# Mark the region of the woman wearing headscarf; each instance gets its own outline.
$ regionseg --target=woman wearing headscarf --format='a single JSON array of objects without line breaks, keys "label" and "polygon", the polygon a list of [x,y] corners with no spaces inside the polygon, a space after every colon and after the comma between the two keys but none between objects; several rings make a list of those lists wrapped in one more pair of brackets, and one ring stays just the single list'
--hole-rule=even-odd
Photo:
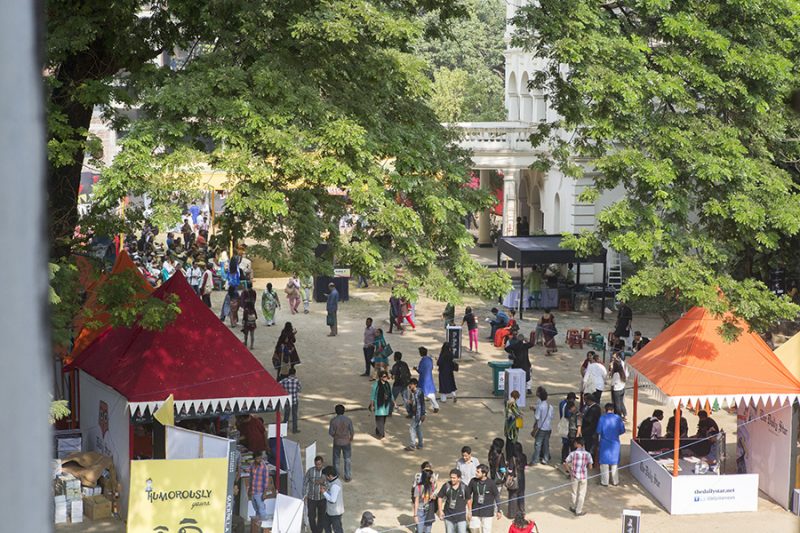
[{"label": "woman wearing headscarf", "polygon": [[417,533],[431,533],[432,526],[435,519],[437,503],[436,498],[436,484],[435,477],[429,464],[428,467],[423,469],[413,491],[414,508],[413,513]]},{"label": "woman wearing headscarf", "polygon": [[250,338],[250,349],[252,350],[254,346],[254,332],[256,328],[257,318],[257,314],[255,305],[257,297],[255,290],[250,287],[247,281],[243,281],[242,285],[244,289],[241,294],[239,300],[243,310],[242,329],[244,336],[244,344],[247,345],[248,337]]},{"label": "woman wearing headscarf", "polygon": [[378,373],[378,380],[372,385],[371,398],[369,406],[369,411],[374,411],[376,423],[376,429],[375,434],[378,439],[383,439],[385,436],[385,422],[390,410],[390,406],[392,401],[391,385],[389,381],[389,375],[385,370]]},{"label": "woman wearing headscarf", "polygon": [[445,402],[448,394],[452,395],[454,403],[457,401],[456,392],[457,388],[454,374],[457,366],[449,343],[443,343],[437,362],[439,385],[439,390],[441,402]]},{"label": "woman wearing headscarf", "polygon": [[514,452],[514,445],[518,440],[519,430],[522,426],[523,415],[516,403],[520,396],[519,391],[515,390],[510,393],[510,397],[505,406],[505,419],[504,432],[506,440],[506,454],[509,459]]},{"label": "woman wearing headscarf", "polygon": [[504,441],[500,438],[495,438],[490,446],[488,454],[488,462],[490,479],[496,482],[499,486],[502,482],[505,476],[506,466],[506,460],[504,450]]},{"label": "woman wearing headscarf", "polygon": [[266,325],[268,326],[275,325],[275,312],[277,308],[280,308],[280,304],[277,292],[273,290],[273,286],[268,282],[262,294],[261,300],[262,314]]},{"label": "woman wearing headscarf", "polygon": [[389,363],[387,351],[388,343],[386,342],[382,328],[378,328],[375,332],[375,339],[373,342],[373,348],[374,346],[372,361],[373,367],[375,371],[375,376],[371,379],[374,381],[381,371],[386,371]]},{"label": "woman wearing headscarf", "polygon": [[292,326],[291,322],[287,322],[280,335],[275,348],[272,360],[273,366],[277,372],[277,381],[289,376],[289,369],[301,363],[295,346],[296,338],[296,331]]},{"label": "woman wearing headscarf", "polygon": [[508,492],[508,507],[507,518],[515,517],[519,513],[525,513],[525,507],[524,503],[525,495],[525,469],[527,464],[527,460],[520,442],[514,443],[513,451],[509,456],[507,463],[507,477],[517,480],[512,484],[506,483],[506,487]]}]

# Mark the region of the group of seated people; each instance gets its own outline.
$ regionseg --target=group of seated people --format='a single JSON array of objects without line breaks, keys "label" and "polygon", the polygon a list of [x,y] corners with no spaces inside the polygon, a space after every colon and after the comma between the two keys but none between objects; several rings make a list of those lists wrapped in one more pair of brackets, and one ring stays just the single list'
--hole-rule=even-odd
[{"label": "group of seated people", "polygon": [[[697,433],[693,437],[689,436],[688,420],[681,415],[679,423],[679,438],[684,439],[692,438],[708,442],[710,451],[701,458],[711,465],[716,464],[718,460],[716,446],[717,436],[720,432],[720,428],[714,419],[709,416],[707,411],[701,409],[698,413]],[[676,410],[666,423],[666,427],[663,437],[662,435],[664,412],[660,409],[655,409],[652,416],[645,419],[639,426],[637,434],[637,440],[674,439]],[[691,455],[691,446],[681,451]]]}]

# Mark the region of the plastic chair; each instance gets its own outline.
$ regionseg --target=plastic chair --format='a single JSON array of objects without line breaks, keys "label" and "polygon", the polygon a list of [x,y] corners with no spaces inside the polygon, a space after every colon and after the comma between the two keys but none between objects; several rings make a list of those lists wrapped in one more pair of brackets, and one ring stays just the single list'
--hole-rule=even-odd
[{"label": "plastic chair", "polygon": [[583,337],[578,329],[568,329],[566,335],[566,343],[571,349],[577,347],[583,348]]},{"label": "plastic chair", "polygon": [[582,329],[581,330],[581,334],[582,338],[584,341],[588,341],[592,333],[592,329],[590,328],[584,328]]}]

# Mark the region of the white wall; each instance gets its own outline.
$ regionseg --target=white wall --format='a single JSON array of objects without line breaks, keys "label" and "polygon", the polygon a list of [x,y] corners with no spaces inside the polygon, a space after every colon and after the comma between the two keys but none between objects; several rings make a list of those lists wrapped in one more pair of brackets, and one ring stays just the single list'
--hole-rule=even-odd
[{"label": "white wall", "polygon": [[737,455],[736,460],[738,469],[744,468],[746,472],[759,474],[759,489],[768,495],[782,506],[788,509],[790,504],[790,490],[793,485],[791,477],[792,443],[792,406],[788,403],[782,405],[764,404],[760,401],[757,406],[752,402],[747,406],[739,405],[737,413],[738,424],[737,431]]},{"label": "white wall", "polygon": [[[80,376],[80,420],[84,451],[96,451],[112,457],[119,482],[122,486],[120,498],[120,513],[124,520],[127,515],[129,478],[130,470],[130,421],[126,399],[116,391],[100,382],[91,376],[81,371]],[[99,422],[101,401],[106,404],[108,412],[108,429],[104,433]]]}]

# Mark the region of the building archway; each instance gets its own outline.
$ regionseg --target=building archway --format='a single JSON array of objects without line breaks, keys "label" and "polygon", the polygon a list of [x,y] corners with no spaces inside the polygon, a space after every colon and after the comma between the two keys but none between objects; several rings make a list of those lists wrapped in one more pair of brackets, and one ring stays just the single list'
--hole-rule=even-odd
[{"label": "building archway", "polygon": [[508,121],[519,121],[520,119],[519,113],[520,101],[516,76],[514,72],[510,72],[509,78],[507,86],[508,110]]},{"label": "building archway", "polygon": [[534,100],[528,88],[529,80],[528,72],[524,72],[521,78],[520,85],[520,121],[527,122],[532,122],[534,119],[534,108],[533,110]]}]

